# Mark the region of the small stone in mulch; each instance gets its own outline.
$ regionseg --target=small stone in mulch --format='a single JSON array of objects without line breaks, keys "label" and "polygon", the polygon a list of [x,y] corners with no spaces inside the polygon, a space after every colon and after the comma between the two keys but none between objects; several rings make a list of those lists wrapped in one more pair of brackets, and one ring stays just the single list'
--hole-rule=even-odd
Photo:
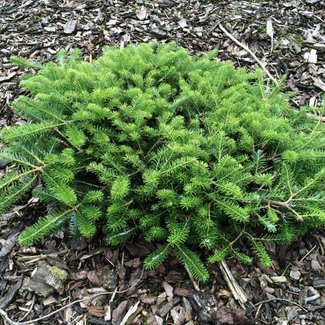
[{"label": "small stone in mulch", "polygon": [[145,7],[143,5],[140,10],[136,15],[139,20],[144,20],[147,16],[147,11]]},{"label": "small stone in mulch", "polygon": [[264,289],[264,291],[270,294],[273,294],[275,291],[275,289],[271,287],[266,286]]},{"label": "small stone in mulch", "polygon": [[187,27],[187,21],[185,19],[181,19],[178,23],[181,28],[183,28]]}]

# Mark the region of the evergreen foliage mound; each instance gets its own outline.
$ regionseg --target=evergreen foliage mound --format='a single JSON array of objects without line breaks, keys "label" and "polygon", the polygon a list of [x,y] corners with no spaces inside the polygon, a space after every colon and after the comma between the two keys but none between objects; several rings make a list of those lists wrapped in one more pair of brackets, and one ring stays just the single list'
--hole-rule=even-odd
[{"label": "evergreen foliage mound", "polygon": [[119,49],[112,47],[107,48],[102,57],[89,63],[82,61],[77,50],[68,58],[61,52],[56,63],[49,63],[44,66],[27,62],[20,58],[14,58],[15,62],[40,70],[36,75],[25,77],[21,86],[31,94],[20,97],[13,105],[15,111],[27,120],[25,124],[5,128],[0,134],[5,145],[1,150],[0,159],[10,162],[12,167],[0,180],[0,213],[5,212],[18,202],[32,195],[47,204],[48,214],[22,233],[19,238],[20,245],[30,245],[68,224],[72,234],[93,237],[97,232],[103,233],[108,245],[117,245],[137,235],[158,246],[146,259],[145,263],[148,268],[154,268],[165,260],[171,253],[177,255],[180,261],[197,280],[208,280],[207,267],[192,250],[198,247],[210,252],[209,263],[215,263],[230,253],[243,262],[250,263],[253,258],[239,249],[239,243],[243,243],[258,255],[265,265],[272,263],[265,249],[266,241],[289,242],[313,228],[325,226],[325,126],[305,113],[312,108],[292,109],[280,88],[270,88],[264,85],[262,71],[249,73],[244,69],[236,70],[231,63],[217,62],[214,51],[202,56],[190,56],[186,50],[171,43],[166,45],[146,44]]}]

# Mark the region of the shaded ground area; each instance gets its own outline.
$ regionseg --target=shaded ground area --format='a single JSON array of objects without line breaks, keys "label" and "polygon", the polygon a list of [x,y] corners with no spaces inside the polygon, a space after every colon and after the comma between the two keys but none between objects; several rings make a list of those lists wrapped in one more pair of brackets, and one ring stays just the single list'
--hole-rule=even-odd
[{"label": "shaded ground area", "polygon": [[[15,245],[16,235],[27,225],[44,212],[32,200],[25,206],[17,206],[11,213],[0,216],[0,308],[6,311],[11,318],[21,322],[42,316],[66,307],[51,317],[41,320],[41,324],[206,324],[325,324],[325,232],[315,232],[287,247],[268,246],[273,259],[273,268],[266,269],[259,265],[245,266],[229,258],[227,263],[232,273],[248,297],[248,302],[242,307],[232,294],[219,267],[210,265],[211,281],[204,285],[193,282],[176,260],[171,259],[157,270],[149,271],[143,269],[142,260],[150,248],[140,239],[121,247],[113,248],[102,246],[99,239],[90,241],[72,239],[63,232],[34,247],[22,249]],[[252,70],[256,64],[250,54],[235,44],[219,27],[220,23],[241,42],[247,44],[275,78],[286,76],[285,88],[296,93],[292,104],[318,106],[321,102],[321,94],[325,89],[325,2],[316,0],[294,1],[232,1],[174,1],[170,0],[144,1],[49,1],[9,1],[0,0],[0,124],[20,123],[19,117],[14,117],[9,106],[21,91],[18,85],[20,75],[26,72],[10,63],[10,55],[19,55],[40,62],[52,60],[60,49],[82,48],[85,60],[91,60],[100,55],[103,46],[112,44],[120,46],[154,40],[165,42],[174,40],[194,53],[217,49],[221,60],[231,59],[236,66],[246,66]],[[1,174],[5,173],[7,166],[0,162]]]}]

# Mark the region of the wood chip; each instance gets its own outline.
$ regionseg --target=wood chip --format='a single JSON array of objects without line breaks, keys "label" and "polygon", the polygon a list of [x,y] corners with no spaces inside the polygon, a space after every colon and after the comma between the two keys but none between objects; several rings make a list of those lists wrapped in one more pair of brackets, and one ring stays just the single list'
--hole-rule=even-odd
[{"label": "wood chip", "polygon": [[288,282],[287,278],[284,276],[271,276],[270,278],[273,283],[284,283]]},{"label": "wood chip", "polygon": [[0,83],[3,82],[10,81],[17,73],[15,72],[10,73],[9,75],[0,77]]},{"label": "wood chip", "polygon": [[183,28],[187,27],[187,21],[185,19],[181,19],[178,23],[181,28]]},{"label": "wood chip", "polygon": [[273,28],[272,19],[268,19],[267,22],[266,27],[267,25],[267,34],[271,39],[271,52],[273,51],[273,47],[274,41],[273,37],[274,35]]},{"label": "wood chip", "polygon": [[143,5],[140,10],[137,14],[136,16],[137,16],[139,20],[144,20],[147,16],[147,11],[145,7]]},{"label": "wood chip", "polygon": [[314,85],[324,91],[325,91],[325,84],[322,80],[318,78],[312,77],[313,81],[314,81]]},{"label": "wood chip", "polygon": [[15,234],[11,236],[5,241],[5,242],[2,247],[0,251],[0,258],[1,258],[9,254],[12,250],[16,243],[17,239],[17,238],[19,234]]},{"label": "wood chip", "polygon": [[70,20],[65,24],[64,29],[64,33],[67,34],[72,34],[76,29],[77,21],[75,20]]},{"label": "wood chip", "polygon": [[309,52],[306,52],[304,55],[304,59],[309,63],[317,63],[317,50],[313,49]]},{"label": "wood chip", "polygon": [[166,293],[169,298],[173,298],[173,287],[171,285],[164,281],[162,285],[163,285],[164,288]]}]

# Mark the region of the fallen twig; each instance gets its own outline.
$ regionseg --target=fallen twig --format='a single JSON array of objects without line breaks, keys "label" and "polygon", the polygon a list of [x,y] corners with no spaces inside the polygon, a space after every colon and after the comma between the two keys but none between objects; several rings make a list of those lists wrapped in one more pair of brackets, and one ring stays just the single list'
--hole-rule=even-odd
[{"label": "fallen twig", "polygon": [[190,278],[194,288],[196,291],[201,291],[201,290],[198,284],[195,280],[193,276],[190,271],[186,268],[186,270]]},{"label": "fallen twig", "polygon": [[235,43],[242,48],[251,55],[254,59],[259,65],[262,69],[268,76],[276,85],[279,85],[279,83],[271,74],[266,68],[265,66],[248,47],[248,46],[244,44],[239,41],[229,32],[226,29],[221,23],[219,23],[219,27],[226,36],[228,37]]},{"label": "fallen twig", "polygon": [[300,259],[299,262],[305,261],[303,260],[308,257],[315,249],[316,247],[317,249],[317,245],[315,245]]},{"label": "fallen twig", "polygon": [[254,307],[258,307],[257,311],[255,315],[255,319],[256,319],[263,304],[275,301],[282,301],[287,302],[293,305],[295,305],[301,309],[306,312],[308,312],[308,310],[297,303],[284,298],[272,298],[274,299],[270,299],[262,301],[258,303],[254,304]]}]

